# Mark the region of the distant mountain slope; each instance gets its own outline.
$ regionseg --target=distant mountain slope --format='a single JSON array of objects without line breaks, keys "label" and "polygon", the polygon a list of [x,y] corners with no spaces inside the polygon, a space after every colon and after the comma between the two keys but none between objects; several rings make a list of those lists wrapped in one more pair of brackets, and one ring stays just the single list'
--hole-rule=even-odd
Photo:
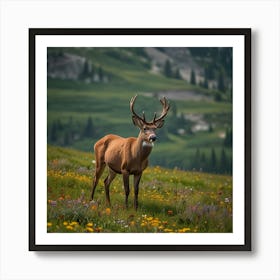
[{"label": "distant mountain slope", "polygon": [[[174,71],[174,77],[181,78],[191,83],[192,70],[196,77],[196,83],[203,87],[217,88],[222,91],[231,87],[232,76],[232,48],[155,48],[149,47],[150,48],[53,48],[48,48],[48,77],[53,78],[72,80],[83,80],[88,83],[93,82],[107,82],[114,76],[125,79],[125,76],[120,77],[120,73],[117,71],[116,66],[121,69],[124,68],[137,70],[141,69],[146,72],[149,72],[160,75],[165,75],[165,67],[167,62],[170,63],[171,71]],[[223,82],[223,86],[219,85]]]}]

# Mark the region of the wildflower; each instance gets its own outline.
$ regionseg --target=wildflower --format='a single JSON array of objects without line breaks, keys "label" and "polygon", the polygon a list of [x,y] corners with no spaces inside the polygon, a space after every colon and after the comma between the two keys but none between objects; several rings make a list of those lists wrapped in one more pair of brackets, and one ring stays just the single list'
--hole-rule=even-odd
[{"label": "wildflower", "polygon": [[57,201],[50,200],[49,203],[51,206],[56,207],[57,205]]},{"label": "wildflower", "polygon": [[49,221],[47,224],[48,227],[51,227],[52,225],[51,221],[50,223]]},{"label": "wildflower", "polygon": [[97,205],[92,205],[91,209],[95,211],[96,209],[97,211]]},{"label": "wildflower", "polygon": [[87,227],[86,230],[88,232],[94,232],[94,229],[90,227]]},{"label": "wildflower", "polygon": [[68,222],[64,221],[66,222],[63,222],[63,225],[66,226],[68,225]]},{"label": "wildflower", "polygon": [[73,227],[69,225],[69,226],[66,227],[66,229],[71,230],[75,229]]},{"label": "wildflower", "polygon": [[111,209],[110,208],[106,208],[105,211],[106,214],[109,215],[111,214]]},{"label": "wildflower", "polygon": [[72,222],[71,221],[70,226],[74,226],[78,225],[78,222],[74,222],[76,221]]},{"label": "wildflower", "polygon": [[154,227],[158,227],[159,225],[159,223],[158,222],[154,222],[154,221],[150,224]]},{"label": "wildflower", "polygon": [[172,210],[168,210],[167,213],[169,215],[173,215],[173,211]]},{"label": "wildflower", "polygon": [[95,230],[97,232],[101,232],[102,231],[102,227],[96,227]]},{"label": "wildflower", "polygon": [[88,222],[87,227],[93,227],[93,223],[89,223]]}]

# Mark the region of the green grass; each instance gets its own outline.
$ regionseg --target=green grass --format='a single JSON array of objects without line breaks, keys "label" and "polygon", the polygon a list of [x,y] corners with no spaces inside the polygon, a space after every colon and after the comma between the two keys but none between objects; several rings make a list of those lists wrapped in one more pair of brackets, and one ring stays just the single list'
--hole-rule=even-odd
[{"label": "green grass", "polygon": [[200,232],[232,232],[232,177],[193,172],[188,172],[161,168],[157,166],[147,168],[144,172],[140,183],[139,200],[139,208],[137,212],[133,209],[133,191],[131,191],[128,210],[124,208],[124,194],[121,176],[117,176],[110,186],[111,202],[111,208],[106,204],[103,184],[103,180],[106,175],[106,170],[96,190],[94,203],[89,201],[92,183],[92,178],[94,167],[92,161],[94,157],[93,153],[86,153],[70,149],[48,146],[48,179],[47,196],[48,224],[46,225],[48,232],[87,232],[91,233],[104,232],[175,232],[179,233]]}]

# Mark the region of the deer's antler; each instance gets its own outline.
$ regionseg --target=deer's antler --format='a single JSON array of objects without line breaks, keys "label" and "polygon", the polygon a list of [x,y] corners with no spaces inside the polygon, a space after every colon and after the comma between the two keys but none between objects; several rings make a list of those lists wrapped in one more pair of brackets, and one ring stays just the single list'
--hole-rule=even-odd
[{"label": "deer's antler", "polygon": [[169,103],[168,103],[166,98],[164,96],[161,100],[160,98],[161,105],[162,103],[163,109],[161,114],[157,119],[156,114],[155,112],[154,114],[153,121],[151,122],[147,122],[145,118],[145,114],[143,110],[143,117],[141,117],[135,112],[134,108],[134,104],[137,97],[137,95],[135,95],[135,96],[131,98],[130,105],[130,109],[133,115],[139,119],[143,122],[147,124],[154,124],[159,121],[163,119],[167,114],[170,107]]},{"label": "deer's antler", "polygon": [[153,123],[155,123],[161,120],[167,115],[168,111],[170,108],[170,104],[168,103],[166,98],[164,96],[161,100],[160,98],[161,105],[162,103],[163,109],[161,114],[157,119],[156,117],[156,113],[154,114]]},{"label": "deer's antler", "polygon": [[142,122],[147,123],[145,118],[145,114],[143,110],[143,117],[141,117],[135,112],[134,108],[134,104],[137,97],[137,95],[135,95],[135,96],[131,98],[130,105],[130,109],[133,115],[137,118],[141,120]]}]

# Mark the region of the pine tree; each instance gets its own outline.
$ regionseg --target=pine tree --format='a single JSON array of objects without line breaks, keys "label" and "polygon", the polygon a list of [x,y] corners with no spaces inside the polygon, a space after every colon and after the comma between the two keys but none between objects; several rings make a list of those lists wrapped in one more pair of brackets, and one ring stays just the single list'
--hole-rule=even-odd
[{"label": "pine tree", "polygon": [[226,88],[225,81],[225,76],[222,70],[219,75],[218,82],[218,90],[223,91],[221,92],[225,92]]},{"label": "pine tree", "polygon": [[197,147],[194,159],[194,164],[193,164],[195,169],[199,171],[201,167],[200,164],[200,156],[201,158],[200,153],[199,147],[198,149]]},{"label": "pine tree", "polygon": [[64,146],[68,146],[70,143],[70,136],[68,131],[67,130],[64,134]]},{"label": "pine tree", "polygon": [[98,72],[99,80],[101,83],[103,81],[104,71],[103,73],[103,68],[101,66],[98,68]]},{"label": "pine tree", "polygon": [[232,147],[232,129],[229,129],[227,128],[225,137],[224,142],[224,146],[228,147]]},{"label": "pine tree", "polygon": [[56,142],[58,137],[57,125],[55,121],[52,123],[52,124],[50,132],[50,139],[52,143]]},{"label": "pine tree", "polygon": [[222,100],[222,96],[220,92],[216,92],[215,95],[215,101],[217,102],[221,102]]},{"label": "pine tree", "polygon": [[190,82],[192,85],[196,85],[196,75],[194,70],[192,68],[191,73],[191,77]]},{"label": "pine tree", "polygon": [[164,75],[169,78],[173,77],[172,76],[172,71],[171,64],[169,60],[166,60],[164,67]]},{"label": "pine tree", "polygon": [[91,71],[92,69],[91,64],[90,62],[86,60],[84,63],[84,66],[82,71],[80,75],[81,80],[82,79],[85,79],[91,76],[92,76],[92,71]]},{"label": "pine tree", "polygon": [[172,116],[177,117],[177,106],[175,102],[172,102],[171,109]]},{"label": "pine tree", "polygon": [[205,78],[203,83],[202,86],[207,89],[209,88],[208,80]]},{"label": "pine tree", "polygon": [[217,160],[216,153],[214,148],[212,148],[211,153],[211,166],[210,168],[212,172],[216,173],[217,171]]},{"label": "pine tree", "polygon": [[86,124],[83,135],[85,136],[83,137],[87,137],[89,138],[94,136],[94,127],[93,122],[91,117],[89,117]]},{"label": "pine tree", "polygon": [[209,88],[208,79],[209,79],[208,76],[208,72],[206,67],[204,70],[204,80],[202,84],[203,87],[207,89]]},{"label": "pine tree", "polygon": [[229,169],[228,171],[228,161],[227,156],[225,150],[226,149],[222,149],[221,153],[220,162],[220,172],[223,173],[228,173]]},{"label": "pine tree", "polygon": [[213,133],[214,131],[213,125],[210,123],[208,131],[209,133]]},{"label": "pine tree", "polygon": [[202,152],[201,155],[200,160],[201,170],[203,171],[207,171],[207,161],[206,156],[204,152]]},{"label": "pine tree", "polygon": [[178,68],[177,68],[175,72],[174,77],[176,79],[180,79],[181,81],[182,77]]}]

